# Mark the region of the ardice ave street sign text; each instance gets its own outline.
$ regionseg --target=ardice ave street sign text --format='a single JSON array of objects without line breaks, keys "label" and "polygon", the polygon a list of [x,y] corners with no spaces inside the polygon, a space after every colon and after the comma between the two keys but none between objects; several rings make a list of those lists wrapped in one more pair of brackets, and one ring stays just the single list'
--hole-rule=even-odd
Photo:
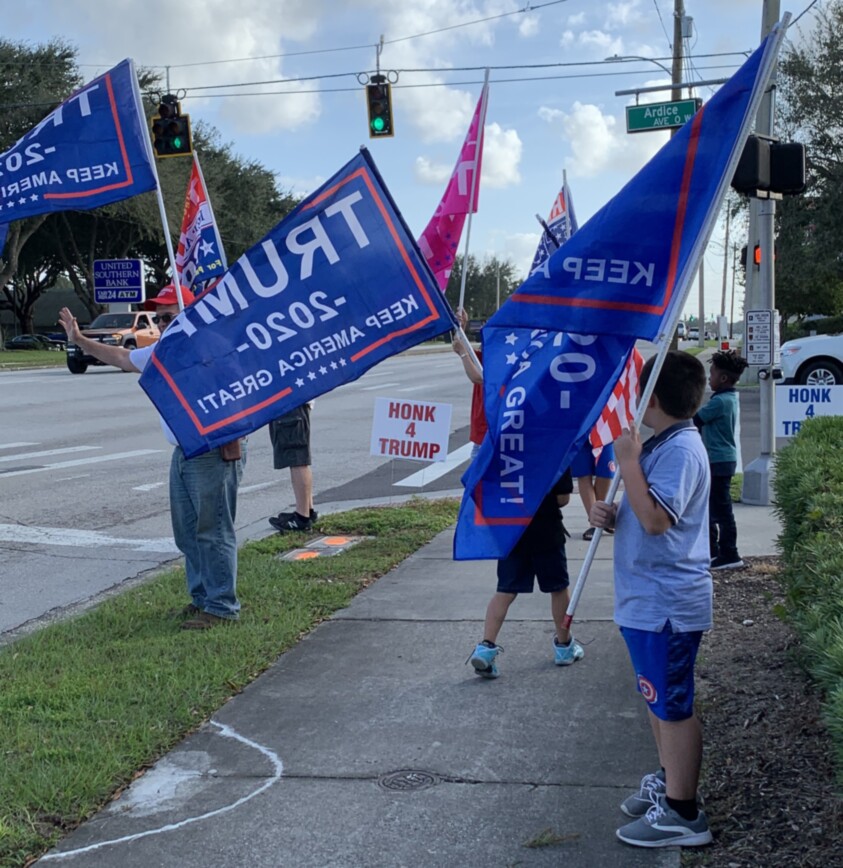
[{"label": "ardice ave street sign text", "polygon": [[701,106],[702,100],[698,99],[692,99],[632,106],[626,106],[627,133],[631,133],[679,127],[688,121]]}]

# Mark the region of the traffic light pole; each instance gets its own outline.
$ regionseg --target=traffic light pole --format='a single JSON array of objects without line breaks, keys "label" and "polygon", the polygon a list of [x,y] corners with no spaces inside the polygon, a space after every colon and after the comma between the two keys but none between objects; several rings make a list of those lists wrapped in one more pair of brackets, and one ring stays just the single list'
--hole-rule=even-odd
[{"label": "traffic light pole", "polygon": [[[756,369],[760,387],[760,455],[745,467],[741,501],[753,505],[769,506],[771,502],[771,486],[774,474],[775,436],[775,385],[771,367]],[[753,198],[750,203],[750,233],[748,250],[753,249],[755,233],[761,250],[761,261],[751,297],[748,290],[748,297],[757,301],[760,310],[775,310],[774,242],[775,200]],[[756,130],[759,135],[772,136],[774,127],[775,73],[773,81],[763,98],[757,115]],[[764,39],[780,18],[780,0],[764,0],[761,38]],[[771,322],[771,352],[775,344],[773,332],[778,328],[778,322]],[[747,327],[745,316],[744,329],[744,347],[747,348]]]}]

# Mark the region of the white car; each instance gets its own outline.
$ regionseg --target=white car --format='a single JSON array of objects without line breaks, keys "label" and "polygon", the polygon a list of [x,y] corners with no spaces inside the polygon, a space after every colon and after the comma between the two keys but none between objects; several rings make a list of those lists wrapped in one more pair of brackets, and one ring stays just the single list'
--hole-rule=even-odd
[{"label": "white car", "polygon": [[781,366],[785,384],[795,384],[817,386],[843,385],[843,334],[835,335],[816,335],[788,341],[781,346]]}]

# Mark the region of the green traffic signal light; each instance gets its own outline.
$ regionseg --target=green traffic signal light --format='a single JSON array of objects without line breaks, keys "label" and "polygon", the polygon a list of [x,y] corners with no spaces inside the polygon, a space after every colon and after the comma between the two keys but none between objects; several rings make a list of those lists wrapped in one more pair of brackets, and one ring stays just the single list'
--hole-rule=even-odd
[{"label": "green traffic signal light", "polygon": [[366,86],[366,92],[369,122],[369,138],[375,138],[390,137],[394,136],[394,130],[392,118],[391,87],[384,77],[379,75],[372,78],[372,82]]}]

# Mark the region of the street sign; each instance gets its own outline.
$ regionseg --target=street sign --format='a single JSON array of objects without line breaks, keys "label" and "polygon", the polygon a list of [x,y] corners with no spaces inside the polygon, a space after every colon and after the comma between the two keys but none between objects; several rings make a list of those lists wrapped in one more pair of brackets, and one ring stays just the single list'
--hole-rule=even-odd
[{"label": "street sign", "polygon": [[691,118],[702,105],[702,99],[692,99],[631,106],[626,106],[627,133],[633,133],[681,127]]},{"label": "street sign", "polygon": [[778,322],[778,311],[767,309],[765,310],[750,310],[746,312],[745,356],[750,365],[769,366],[779,361]]},{"label": "street sign", "polygon": [[120,303],[141,303],[145,300],[143,262],[139,259],[102,259],[94,261],[94,299],[97,304]]}]

